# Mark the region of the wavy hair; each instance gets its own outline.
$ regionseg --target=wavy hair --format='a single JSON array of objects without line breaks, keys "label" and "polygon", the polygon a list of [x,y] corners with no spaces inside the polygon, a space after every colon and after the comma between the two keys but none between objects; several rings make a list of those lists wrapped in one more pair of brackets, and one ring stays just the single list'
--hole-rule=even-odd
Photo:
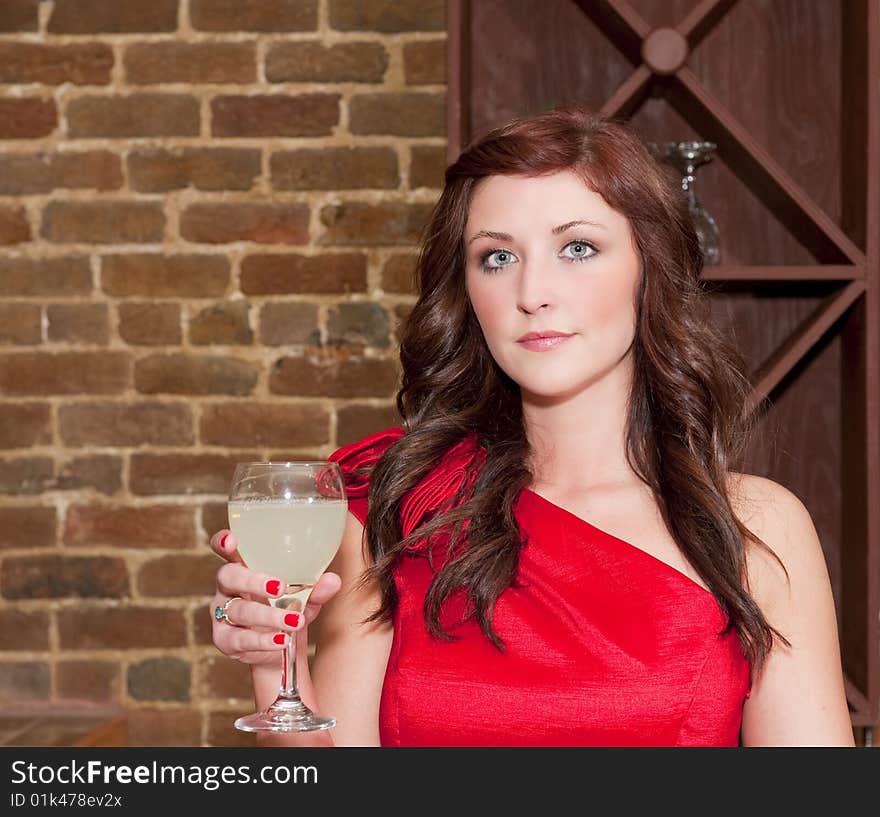
[{"label": "wavy hair", "polygon": [[[629,221],[643,265],[637,293],[633,376],[626,423],[626,456],[631,468],[651,489],[670,534],[715,597],[756,673],[772,648],[774,635],[788,643],[767,621],[749,593],[745,551],[748,538],[772,553],[735,515],[728,494],[728,469],[745,449],[754,425],[748,406],[750,390],[743,359],[711,322],[700,275],[703,259],[682,191],[627,126],[576,105],[563,105],[538,115],[514,120],[471,143],[445,171],[445,185],[422,235],[416,270],[419,296],[399,342],[403,379],[396,400],[406,434],[390,446],[371,471],[365,538],[372,561],[362,580],[378,582],[382,603],[368,620],[389,620],[398,601],[392,572],[404,549],[420,541],[434,542],[438,533],[448,534],[449,548],[431,583],[424,602],[425,623],[434,638],[455,638],[441,623],[441,609],[450,595],[464,593],[466,617],[475,617],[484,634],[501,651],[505,646],[492,627],[492,609],[500,594],[516,580],[522,537],[513,511],[519,492],[531,484],[530,450],[523,419],[519,387],[497,365],[489,351],[466,292],[464,232],[471,198],[480,181],[494,175],[539,175],[571,170]],[[478,472],[469,475],[447,509],[402,537],[401,499],[425,477],[449,448],[473,433],[487,454]]]}]

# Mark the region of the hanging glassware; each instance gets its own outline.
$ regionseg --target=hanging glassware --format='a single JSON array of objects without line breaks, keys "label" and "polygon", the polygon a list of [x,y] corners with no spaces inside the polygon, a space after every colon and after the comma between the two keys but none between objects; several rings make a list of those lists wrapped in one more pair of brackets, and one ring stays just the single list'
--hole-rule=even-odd
[{"label": "hanging glassware", "polygon": [[682,188],[686,195],[694,226],[706,265],[717,265],[720,261],[720,244],[718,227],[714,219],[702,205],[694,190],[696,168],[711,160],[711,155],[716,149],[716,143],[705,141],[683,141],[681,142],[668,142],[659,147],[656,143],[648,143],[647,147],[658,160],[665,161],[677,169],[682,175]]}]

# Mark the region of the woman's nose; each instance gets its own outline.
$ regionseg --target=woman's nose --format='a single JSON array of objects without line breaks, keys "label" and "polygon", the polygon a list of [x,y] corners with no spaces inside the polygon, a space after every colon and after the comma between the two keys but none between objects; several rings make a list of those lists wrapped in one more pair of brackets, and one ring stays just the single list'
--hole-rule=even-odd
[{"label": "woman's nose", "polygon": [[517,301],[519,310],[526,313],[532,313],[542,308],[549,306],[552,298],[548,290],[548,284],[545,276],[535,267],[527,268],[523,263],[518,283]]}]

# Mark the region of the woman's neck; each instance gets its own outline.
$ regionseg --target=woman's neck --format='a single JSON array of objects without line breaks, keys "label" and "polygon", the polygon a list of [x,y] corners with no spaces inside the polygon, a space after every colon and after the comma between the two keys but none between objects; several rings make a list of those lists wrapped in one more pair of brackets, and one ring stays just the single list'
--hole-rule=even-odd
[{"label": "woman's neck", "polygon": [[531,467],[535,485],[556,487],[561,490],[632,481],[637,478],[626,460],[625,445],[628,399],[631,380],[625,367],[619,367],[574,395],[554,398],[523,394],[523,415],[527,434],[532,450]]}]

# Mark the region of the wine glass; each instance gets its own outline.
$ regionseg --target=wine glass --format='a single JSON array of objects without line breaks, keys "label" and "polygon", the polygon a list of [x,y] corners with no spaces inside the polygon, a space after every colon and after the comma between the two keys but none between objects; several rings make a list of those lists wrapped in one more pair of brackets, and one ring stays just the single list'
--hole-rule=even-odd
[{"label": "wine glass", "polygon": [[694,191],[695,173],[699,166],[711,160],[711,154],[718,148],[715,143],[707,141],[684,141],[680,142],[668,142],[661,146],[651,143],[647,145],[656,158],[664,160],[677,169],[682,175],[682,189],[687,196],[688,206],[703,256],[705,265],[717,265],[720,260],[720,247],[719,230],[714,219],[701,204]]},{"label": "wine glass", "polygon": [[[247,566],[255,571],[277,575],[286,585],[286,592],[268,602],[274,607],[302,613],[313,586],[329,565],[340,546],[346,522],[347,502],[343,478],[337,462],[328,461],[288,461],[284,462],[249,462],[237,464],[232,479],[228,505],[230,528],[238,541],[238,548]],[[336,720],[313,712],[301,701],[296,685],[294,636],[287,636],[283,652],[281,687],[275,700],[266,710],[238,718],[233,725],[243,731],[297,732],[324,729],[335,726]]]}]

